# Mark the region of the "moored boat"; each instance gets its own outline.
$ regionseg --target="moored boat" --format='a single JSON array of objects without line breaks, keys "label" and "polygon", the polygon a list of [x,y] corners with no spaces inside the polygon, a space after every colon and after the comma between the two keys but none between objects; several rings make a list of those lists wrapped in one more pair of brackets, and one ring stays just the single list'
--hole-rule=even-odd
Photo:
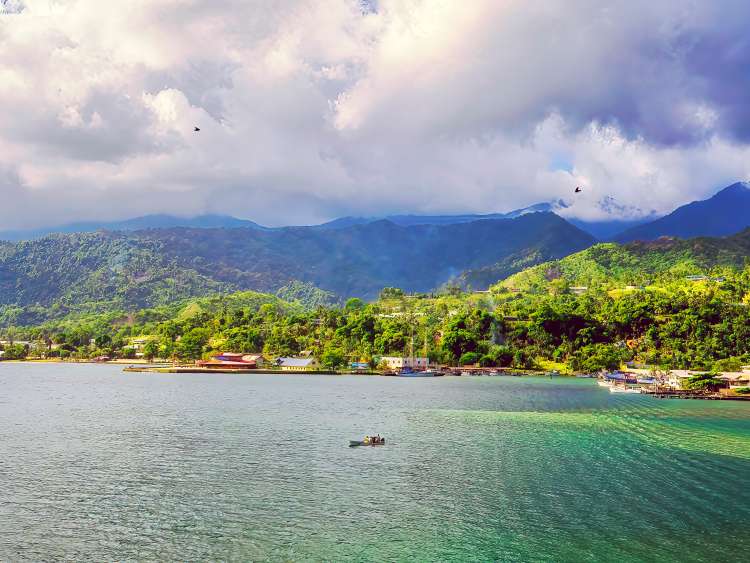
[{"label": "moored boat", "polygon": [[610,393],[623,393],[640,394],[641,392],[640,388],[614,385],[609,388]]},{"label": "moored boat", "polygon": [[430,370],[420,371],[416,371],[408,367],[404,367],[396,373],[400,377],[433,377],[437,374]]}]

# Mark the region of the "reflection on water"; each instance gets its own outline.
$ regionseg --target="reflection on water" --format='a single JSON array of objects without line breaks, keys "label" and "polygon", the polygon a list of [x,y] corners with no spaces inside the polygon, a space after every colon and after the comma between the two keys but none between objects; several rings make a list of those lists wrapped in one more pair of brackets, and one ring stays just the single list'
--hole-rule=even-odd
[{"label": "reflection on water", "polygon": [[[0,374],[0,560],[102,559],[177,560],[200,559],[324,561],[347,559],[361,560],[726,561],[748,559],[750,547],[746,526],[750,519],[750,404],[700,401],[661,401],[638,395],[612,395],[589,380],[498,378],[399,379],[370,377],[122,374],[116,367],[2,364]],[[374,431],[389,438],[383,448],[347,448],[348,440]]]}]

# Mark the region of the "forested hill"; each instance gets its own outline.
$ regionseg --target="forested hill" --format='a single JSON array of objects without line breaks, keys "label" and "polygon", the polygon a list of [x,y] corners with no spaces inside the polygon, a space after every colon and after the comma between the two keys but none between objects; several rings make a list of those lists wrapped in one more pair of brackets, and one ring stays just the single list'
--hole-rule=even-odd
[{"label": "forested hill", "polygon": [[721,276],[724,268],[742,268],[750,259],[750,228],[737,234],[724,238],[701,237],[687,240],[664,238],[648,242],[639,241],[621,245],[613,243],[599,244],[559,260],[547,262],[527,269],[504,280],[501,286],[526,290],[546,288],[551,281],[556,279],[575,286],[591,286],[614,287],[626,285],[640,285],[706,275]]},{"label": "forested hill", "polygon": [[[55,309],[100,311],[114,309],[126,310],[164,304],[185,298],[246,289],[275,292],[301,280],[342,297],[374,298],[382,287],[397,286],[409,291],[429,291],[463,270],[482,267],[518,255],[532,255],[537,262],[561,257],[592,245],[593,238],[552,213],[534,213],[514,219],[488,220],[443,226],[427,225],[404,227],[385,221],[334,230],[299,227],[266,231],[255,229],[198,229],[180,228],[125,232],[105,232],[52,235],[38,240],[0,245],[0,307],[43,307],[55,315]],[[521,268],[510,266],[506,275]]]}]

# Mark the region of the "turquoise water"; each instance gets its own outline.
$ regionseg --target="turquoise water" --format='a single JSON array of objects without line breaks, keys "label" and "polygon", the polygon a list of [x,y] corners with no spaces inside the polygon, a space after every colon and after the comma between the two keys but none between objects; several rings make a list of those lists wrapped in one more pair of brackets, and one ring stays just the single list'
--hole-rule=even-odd
[{"label": "turquoise water", "polygon": [[[636,395],[612,395],[589,380],[510,378],[446,378],[424,379],[324,376],[124,374],[114,366],[0,364],[0,560],[517,561],[742,561],[750,559],[750,404],[706,401],[664,401]],[[383,448],[347,448],[348,440],[378,431],[389,440]]]}]

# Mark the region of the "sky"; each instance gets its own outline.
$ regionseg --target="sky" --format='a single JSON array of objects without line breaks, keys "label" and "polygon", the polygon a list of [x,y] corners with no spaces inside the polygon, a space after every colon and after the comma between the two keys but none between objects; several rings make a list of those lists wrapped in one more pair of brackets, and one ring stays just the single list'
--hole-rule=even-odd
[{"label": "sky", "polygon": [[394,213],[485,213],[506,211],[534,203],[561,199],[569,205],[562,213],[589,221],[663,214],[750,175],[750,3],[745,0],[609,0],[210,0],[0,0],[0,229],[36,228],[75,221],[122,219],[152,213],[234,215],[268,225],[310,224],[345,215],[373,216]]}]

